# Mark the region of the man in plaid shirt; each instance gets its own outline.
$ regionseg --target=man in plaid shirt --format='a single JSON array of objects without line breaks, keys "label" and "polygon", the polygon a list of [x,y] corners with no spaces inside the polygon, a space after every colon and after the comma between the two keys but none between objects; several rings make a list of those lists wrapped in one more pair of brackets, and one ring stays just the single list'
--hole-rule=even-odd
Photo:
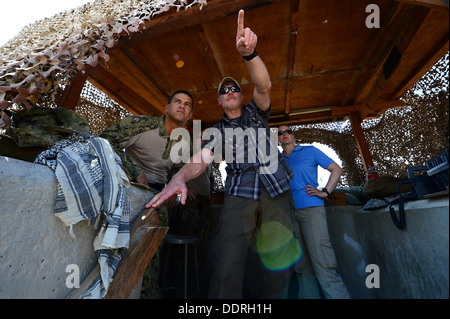
[{"label": "man in plaid shirt", "polygon": [[243,97],[239,83],[231,77],[224,78],[218,88],[218,101],[225,113],[215,128],[205,130],[204,137],[213,132],[214,138],[203,142],[201,151],[195,154],[171,180],[166,187],[149,202],[146,207],[157,207],[175,193],[181,194],[181,204],[185,203],[187,194],[186,181],[198,176],[216,156],[223,157],[228,164],[224,204],[219,218],[213,250],[214,260],[214,267],[210,283],[209,298],[242,298],[245,267],[248,253],[250,248],[257,252],[263,265],[263,284],[261,298],[281,298],[286,297],[293,264],[297,262],[300,256],[300,246],[298,241],[293,235],[293,215],[294,207],[289,182],[294,175],[276,147],[276,137],[272,142],[268,122],[271,104],[270,96],[271,84],[270,77],[266,67],[256,51],[257,37],[249,28],[244,28],[244,11],[240,10],[238,18],[238,27],[235,46],[247,65],[254,83],[253,99],[246,105],[242,105]]}]

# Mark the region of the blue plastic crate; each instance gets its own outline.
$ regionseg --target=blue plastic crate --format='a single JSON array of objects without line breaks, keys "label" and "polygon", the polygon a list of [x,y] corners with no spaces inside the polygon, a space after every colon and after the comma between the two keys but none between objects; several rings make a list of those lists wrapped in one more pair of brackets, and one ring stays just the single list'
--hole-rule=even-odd
[{"label": "blue plastic crate", "polygon": [[449,153],[446,149],[442,154],[431,160],[426,164],[428,169],[426,174],[432,178],[436,186],[437,191],[442,191],[446,190],[449,184]]}]

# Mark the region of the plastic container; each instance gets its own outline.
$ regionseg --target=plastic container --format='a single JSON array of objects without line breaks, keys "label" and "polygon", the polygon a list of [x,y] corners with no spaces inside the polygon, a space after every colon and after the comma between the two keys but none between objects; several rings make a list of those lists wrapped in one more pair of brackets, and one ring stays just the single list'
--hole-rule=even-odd
[{"label": "plastic container", "polygon": [[427,166],[428,170],[427,171],[427,175],[431,177],[436,185],[437,191],[442,191],[446,190],[449,184],[449,153],[447,149],[440,155],[432,160],[428,161]]}]

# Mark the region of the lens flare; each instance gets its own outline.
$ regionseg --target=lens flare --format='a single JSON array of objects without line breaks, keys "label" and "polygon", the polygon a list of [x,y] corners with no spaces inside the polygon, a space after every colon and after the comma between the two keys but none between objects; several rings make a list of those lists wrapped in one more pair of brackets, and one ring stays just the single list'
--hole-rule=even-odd
[{"label": "lens flare", "polygon": [[265,268],[272,271],[281,271],[291,267],[299,261],[302,256],[303,252],[298,241],[291,230],[288,229],[279,222],[272,221],[262,224],[262,225],[257,235],[257,251],[262,262]]}]

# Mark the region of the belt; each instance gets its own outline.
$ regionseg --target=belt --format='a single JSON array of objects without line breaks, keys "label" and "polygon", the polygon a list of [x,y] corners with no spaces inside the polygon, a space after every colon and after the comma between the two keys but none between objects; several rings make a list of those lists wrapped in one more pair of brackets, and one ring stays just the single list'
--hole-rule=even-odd
[{"label": "belt", "polygon": [[159,183],[148,183],[148,186],[156,190],[161,191],[165,186],[165,184]]}]

